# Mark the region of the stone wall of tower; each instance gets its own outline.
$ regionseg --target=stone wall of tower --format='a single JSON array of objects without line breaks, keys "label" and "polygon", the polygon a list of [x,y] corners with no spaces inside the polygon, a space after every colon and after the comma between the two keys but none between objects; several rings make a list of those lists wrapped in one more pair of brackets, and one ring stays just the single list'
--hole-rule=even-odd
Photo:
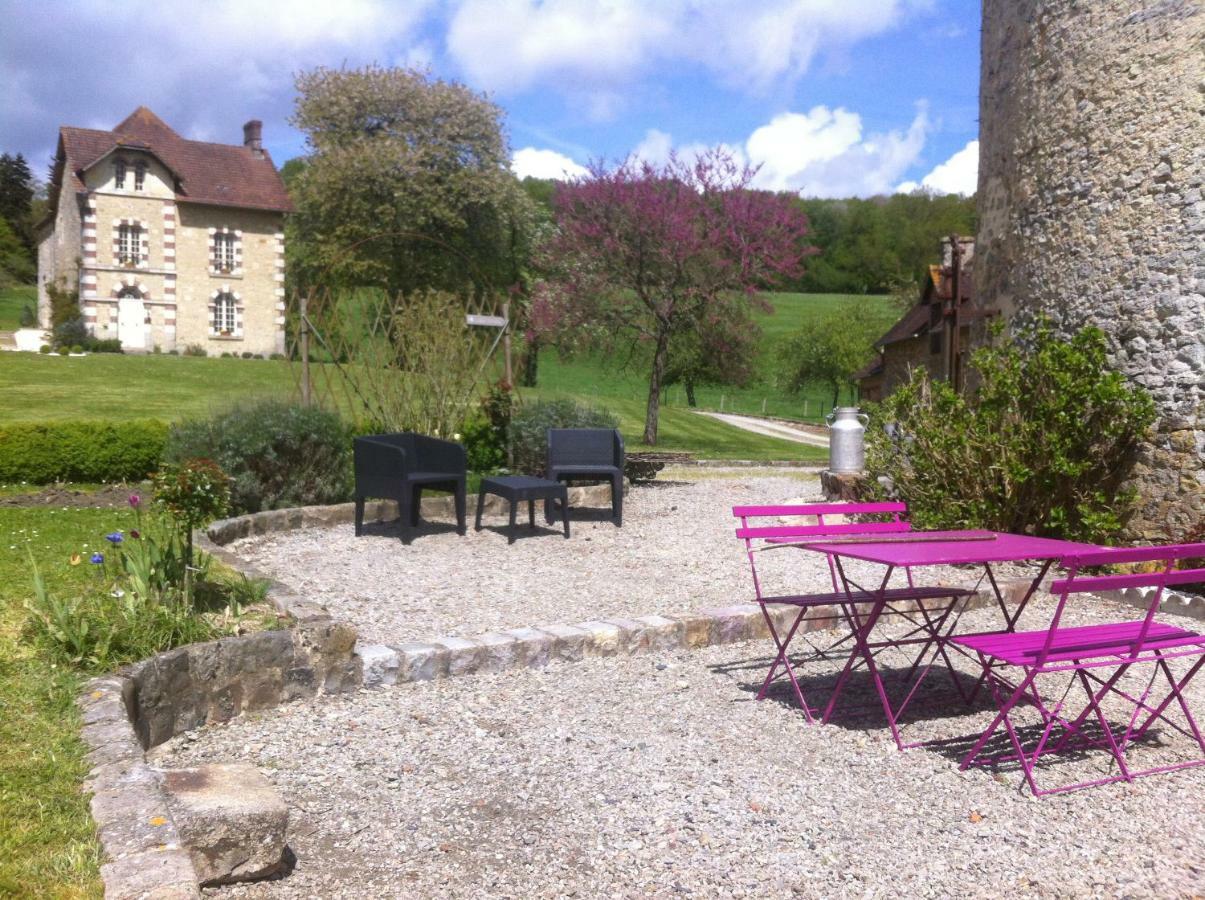
[{"label": "stone wall of tower", "polygon": [[1067,333],[1092,324],[1109,334],[1113,364],[1154,395],[1159,415],[1156,432],[1135,470],[1142,503],[1132,527],[1135,536],[1154,540],[1182,538],[1205,522],[1205,47],[1205,3],[1194,0],[983,0],[980,117],[979,222],[975,270],[979,301],[1019,323],[1043,313]]}]

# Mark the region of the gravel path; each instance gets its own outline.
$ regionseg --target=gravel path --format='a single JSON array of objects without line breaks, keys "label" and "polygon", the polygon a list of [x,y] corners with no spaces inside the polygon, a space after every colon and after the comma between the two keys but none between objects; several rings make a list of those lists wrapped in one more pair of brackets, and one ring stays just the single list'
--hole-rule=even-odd
[{"label": "gravel path", "polygon": [[[299,861],[291,875],[274,882],[220,889],[221,897],[370,897],[923,896],[1194,896],[1205,890],[1205,768],[1037,800],[1019,791],[1017,770],[958,772],[955,749],[896,750],[880,717],[848,715],[841,724],[809,728],[794,708],[775,699],[753,703],[754,684],[768,662],[764,643],[725,646],[671,656],[600,659],[532,671],[461,678],[291,705],[176,738],[153,753],[158,763],[175,766],[239,758],[261,766],[293,808],[290,841]],[[932,679],[912,737],[973,738],[991,713],[958,706],[944,679]],[[1141,764],[1186,750],[1185,739],[1168,730],[1132,755]],[[1103,768],[1100,754],[1045,769],[1056,782]],[[1117,609],[1096,601],[1073,612],[1080,622],[1119,614]],[[968,612],[967,628],[990,625],[990,611]],[[1197,679],[1189,702],[1205,708],[1205,679]]]},{"label": "gravel path", "polygon": [[[486,520],[486,529],[459,538],[445,523],[428,524],[410,546],[402,546],[396,525],[380,525],[358,540],[349,526],[308,529],[240,540],[230,547],[257,567],[329,607],[333,615],[354,625],[364,642],[394,644],[446,635],[468,636],[493,629],[571,623],[594,619],[672,613],[744,602],[752,598],[751,576],[741,543],[734,538],[731,506],[742,503],[778,503],[791,499],[821,500],[818,479],[766,474],[764,469],[719,476],[712,472],[694,483],[661,483],[633,488],[625,500],[624,527],[616,529],[603,512],[578,511],[568,541],[551,528],[527,534],[508,547],[501,517]],[[765,594],[831,589],[827,567],[818,554],[788,549],[760,555],[759,566]],[[973,583],[979,572],[934,568],[927,577],[953,584]],[[868,564],[852,564],[851,574],[878,582],[882,569]],[[1004,567],[998,571],[1005,575],[1018,570]]]}]

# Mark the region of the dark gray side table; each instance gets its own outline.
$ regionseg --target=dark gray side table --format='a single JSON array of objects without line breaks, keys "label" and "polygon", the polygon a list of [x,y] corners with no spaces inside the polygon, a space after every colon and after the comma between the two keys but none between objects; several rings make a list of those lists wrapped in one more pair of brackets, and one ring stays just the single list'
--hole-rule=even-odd
[{"label": "dark gray side table", "polygon": [[508,500],[510,504],[508,543],[514,543],[515,536],[517,504],[527,500],[529,516],[529,527],[535,529],[535,500],[560,500],[565,539],[570,537],[568,514],[567,486],[561,482],[528,476],[495,476],[483,478],[480,485],[475,523],[475,530],[482,530],[481,520],[486,494],[493,494]]}]

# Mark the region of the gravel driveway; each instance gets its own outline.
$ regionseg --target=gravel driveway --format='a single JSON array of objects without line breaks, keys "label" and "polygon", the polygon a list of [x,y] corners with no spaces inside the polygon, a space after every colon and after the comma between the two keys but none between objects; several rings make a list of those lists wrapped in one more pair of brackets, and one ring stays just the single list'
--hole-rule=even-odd
[{"label": "gravel driveway", "polygon": [[[818,480],[813,475],[789,477],[763,470],[719,472],[700,470],[695,482],[661,482],[633,488],[625,501],[624,527],[615,529],[605,511],[576,511],[568,542],[553,527],[527,534],[508,547],[503,517],[487,518],[485,530],[458,537],[448,523],[427,524],[409,547],[401,544],[395,524],[374,526],[365,537],[355,538],[350,525],[307,529],[239,540],[229,547],[260,569],[329,607],[334,616],[355,625],[363,642],[395,644],[447,635],[467,636],[495,629],[678,612],[745,602],[753,597],[750,573],[741,542],[734,537],[733,504],[779,503],[791,499],[822,500]],[[765,594],[832,589],[823,556],[793,548],[761,555],[759,567]],[[973,583],[980,573],[962,569],[931,569],[926,577],[953,584]],[[854,563],[850,573],[879,583],[880,567]],[[1000,567],[1001,574],[1017,574],[1016,567]]]},{"label": "gravel driveway", "polygon": [[[159,763],[175,766],[239,758],[261,766],[293,807],[290,840],[299,860],[292,874],[276,882],[220,889],[222,897],[419,897],[874,896],[1194,896],[1205,890],[1205,768],[1037,800],[1019,791],[1017,770],[958,772],[957,748],[897,751],[879,717],[866,712],[825,727],[807,727],[796,709],[775,699],[753,703],[753,689],[767,662],[764,642],[655,657],[619,657],[503,674],[459,678],[289,705],[174,739],[152,754]],[[923,738],[973,738],[991,712],[958,706],[944,679],[934,679],[913,728]],[[1134,750],[1137,763],[1187,751],[1184,738],[1169,732]],[[1048,768],[1057,781],[1104,768],[1100,754]],[[1080,622],[1118,615],[1120,610],[1094,600],[1071,613]],[[991,624],[989,609],[967,613],[967,628]],[[1189,702],[1205,707],[1205,679],[1197,679]],[[1051,602],[1042,600],[1036,611],[1049,616]]]}]

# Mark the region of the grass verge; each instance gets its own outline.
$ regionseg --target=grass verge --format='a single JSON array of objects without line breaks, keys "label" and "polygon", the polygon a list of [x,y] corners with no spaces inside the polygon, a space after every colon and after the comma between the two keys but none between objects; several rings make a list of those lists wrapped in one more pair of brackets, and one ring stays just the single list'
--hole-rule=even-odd
[{"label": "grass verge", "polygon": [[100,897],[99,854],[87,798],[79,788],[88,768],[84,758],[86,751],[78,736],[79,723],[74,701],[83,678],[69,668],[49,661],[23,640],[24,602],[31,592],[28,553],[32,552],[52,591],[76,589],[90,573],[85,566],[72,568],[67,561],[70,553],[97,546],[104,529],[111,526],[113,511],[92,508],[40,509],[0,508],[0,897]]}]

